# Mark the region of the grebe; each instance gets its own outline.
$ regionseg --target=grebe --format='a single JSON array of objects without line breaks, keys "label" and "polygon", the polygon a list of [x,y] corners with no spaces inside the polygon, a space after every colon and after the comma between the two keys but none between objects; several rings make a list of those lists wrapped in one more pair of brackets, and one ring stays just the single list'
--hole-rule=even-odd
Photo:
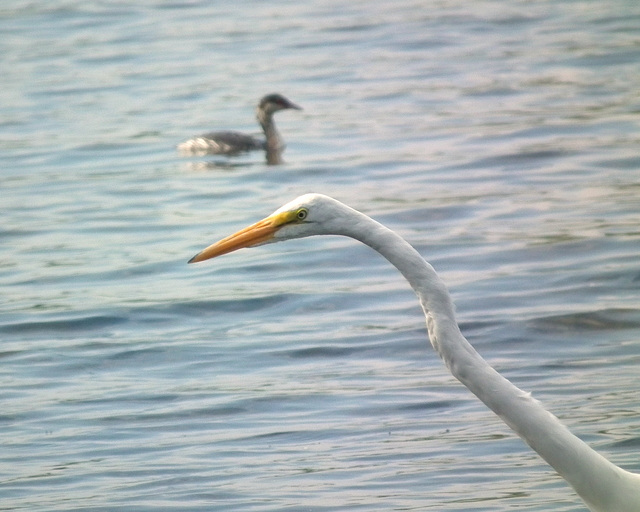
[{"label": "grebe", "polygon": [[181,154],[198,156],[215,154],[220,155],[233,156],[243,153],[256,150],[264,150],[267,154],[267,162],[272,163],[280,163],[280,156],[285,146],[275,126],[273,114],[281,110],[288,109],[302,110],[301,107],[279,94],[268,94],[261,99],[256,109],[256,117],[264,132],[266,140],[242,133],[231,131],[223,131],[207,133],[188,140],[176,146]]}]

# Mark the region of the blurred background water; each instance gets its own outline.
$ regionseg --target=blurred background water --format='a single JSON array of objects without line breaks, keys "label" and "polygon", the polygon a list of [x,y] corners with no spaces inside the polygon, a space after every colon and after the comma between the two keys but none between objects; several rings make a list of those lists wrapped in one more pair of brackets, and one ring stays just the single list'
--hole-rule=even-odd
[{"label": "blurred background water", "polygon": [[[372,251],[344,238],[315,238],[241,252],[193,267],[185,262],[204,246],[262,217],[298,195],[311,191],[329,194],[378,219],[407,238],[439,271],[455,298],[463,331],[493,366],[544,403],[586,441],[621,466],[639,472],[640,252],[640,5],[635,1],[485,1],[249,2],[159,1],[119,2],[18,0],[0,7],[0,178],[2,185],[0,237],[0,509],[37,511],[108,510],[254,511],[397,510],[478,511],[537,510],[586,511],[569,487],[446,371],[428,343],[418,302],[397,271]],[[278,114],[276,122],[287,144],[284,166],[267,166],[259,153],[235,159],[179,157],[174,146],[188,137],[211,129],[257,130],[253,109],[261,95],[280,91],[305,109]]]}]

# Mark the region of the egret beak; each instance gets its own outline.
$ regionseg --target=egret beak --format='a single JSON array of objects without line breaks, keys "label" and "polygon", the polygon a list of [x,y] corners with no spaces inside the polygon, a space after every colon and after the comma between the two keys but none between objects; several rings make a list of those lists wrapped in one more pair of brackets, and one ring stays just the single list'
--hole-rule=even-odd
[{"label": "egret beak", "polygon": [[251,247],[267,243],[272,239],[276,231],[284,224],[290,222],[291,216],[291,212],[282,212],[284,213],[274,214],[231,235],[211,245],[200,252],[188,261],[188,263],[196,263],[232,252],[242,248]]}]

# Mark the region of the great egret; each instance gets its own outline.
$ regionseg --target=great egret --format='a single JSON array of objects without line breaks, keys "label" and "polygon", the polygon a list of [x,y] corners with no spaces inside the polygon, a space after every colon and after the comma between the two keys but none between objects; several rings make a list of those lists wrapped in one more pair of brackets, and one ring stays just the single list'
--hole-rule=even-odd
[{"label": "great egret", "polygon": [[195,263],[243,248],[315,235],[342,235],[356,239],[377,251],[400,271],[415,291],[426,316],[426,324],[431,343],[453,375],[493,411],[570,484],[592,512],[640,512],[640,476],[622,469],[607,460],[574,435],[536,400],[503,377],[481,357],[461,333],[455,318],[452,300],[444,284],[430,264],[425,261],[415,249],[397,234],[365,215],[327,196],[316,194],[308,194],[295,199],[264,219],[206,248],[188,262]]},{"label": "great egret", "polygon": [[262,128],[266,139],[260,139],[248,134],[232,131],[222,131],[212,132],[197,136],[179,144],[177,148],[179,152],[185,155],[218,155],[233,156],[243,153],[258,150],[266,151],[267,162],[271,164],[281,163],[281,155],[284,149],[284,144],[276,128],[273,118],[273,114],[281,110],[288,109],[302,110],[299,106],[279,94],[268,94],[261,99],[256,109],[256,117]]}]

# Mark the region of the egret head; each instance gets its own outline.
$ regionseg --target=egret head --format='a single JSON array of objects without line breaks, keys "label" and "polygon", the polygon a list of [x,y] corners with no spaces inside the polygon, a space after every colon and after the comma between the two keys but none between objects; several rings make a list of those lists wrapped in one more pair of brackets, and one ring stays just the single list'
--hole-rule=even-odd
[{"label": "egret head", "polygon": [[356,212],[350,208],[336,200],[320,194],[306,194],[286,204],[264,219],[241,230],[209,246],[193,257],[188,263],[194,263],[202,261],[247,247],[252,247],[285,240],[325,234],[349,234],[345,228],[349,224],[343,217]]}]

